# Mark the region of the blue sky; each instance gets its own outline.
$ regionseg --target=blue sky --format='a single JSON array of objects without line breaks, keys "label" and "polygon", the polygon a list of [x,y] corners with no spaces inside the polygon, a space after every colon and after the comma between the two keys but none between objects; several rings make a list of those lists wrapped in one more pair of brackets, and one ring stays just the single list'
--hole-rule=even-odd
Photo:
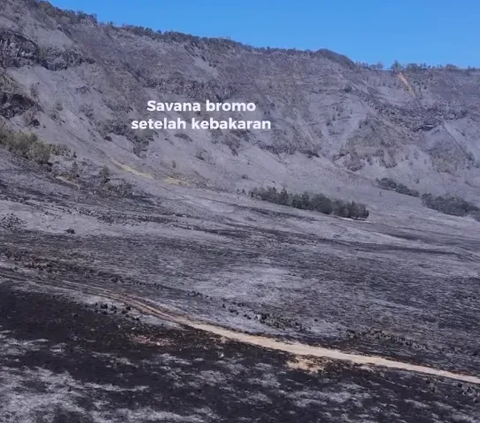
[{"label": "blue sky", "polygon": [[395,59],[402,63],[453,64],[463,67],[470,66],[480,67],[480,0],[168,0],[52,0],[53,5],[63,8],[80,10],[97,15],[100,20],[144,26],[163,31],[172,30],[202,36],[226,36],[250,45],[318,50],[320,48],[327,48],[346,55],[356,61],[375,63],[380,61],[389,66]]}]

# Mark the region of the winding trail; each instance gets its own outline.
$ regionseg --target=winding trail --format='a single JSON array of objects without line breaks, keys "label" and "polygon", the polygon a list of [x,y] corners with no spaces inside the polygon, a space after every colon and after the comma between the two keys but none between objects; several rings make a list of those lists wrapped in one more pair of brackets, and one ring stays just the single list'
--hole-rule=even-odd
[{"label": "winding trail", "polygon": [[376,356],[369,356],[343,352],[339,350],[303,344],[297,342],[293,343],[273,339],[265,336],[248,334],[219,326],[203,322],[163,309],[158,305],[148,300],[134,295],[116,292],[110,289],[91,285],[86,286],[78,283],[66,282],[60,284],[42,281],[43,284],[62,289],[67,288],[75,291],[97,296],[125,303],[141,313],[202,331],[234,341],[269,349],[285,352],[300,357],[309,357],[326,358],[348,362],[361,365],[368,365],[408,371],[456,380],[473,384],[480,385],[480,377],[451,372],[430,367],[412,364]]},{"label": "winding trail", "polygon": [[378,356],[366,356],[358,354],[346,353],[339,350],[325,348],[298,343],[290,343],[262,336],[249,334],[206,323],[195,321],[188,318],[168,313],[137,299],[130,298],[129,302],[139,310],[145,313],[202,331],[221,336],[227,339],[269,349],[285,352],[298,356],[306,356],[345,361],[356,364],[377,366],[409,371],[447,378],[480,385],[480,377],[465,375],[423,366],[406,363],[383,358]]}]

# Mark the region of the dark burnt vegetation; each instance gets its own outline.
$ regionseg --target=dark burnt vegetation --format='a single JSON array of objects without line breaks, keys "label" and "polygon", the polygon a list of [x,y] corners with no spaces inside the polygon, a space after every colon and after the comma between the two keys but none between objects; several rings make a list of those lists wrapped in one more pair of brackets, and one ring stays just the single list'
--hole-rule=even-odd
[{"label": "dark burnt vegetation", "polygon": [[279,192],[273,187],[266,188],[254,188],[249,194],[252,198],[256,198],[273,203],[305,210],[316,211],[325,214],[331,214],[346,218],[357,219],[366,219],[369,215],[369,211],[365,205],[361,203],[357,203],[353,201],[350,202],[338,199],[331,199],[322,194],[309,194],[307,191],[300,195],[287,192],[285,189]]}]

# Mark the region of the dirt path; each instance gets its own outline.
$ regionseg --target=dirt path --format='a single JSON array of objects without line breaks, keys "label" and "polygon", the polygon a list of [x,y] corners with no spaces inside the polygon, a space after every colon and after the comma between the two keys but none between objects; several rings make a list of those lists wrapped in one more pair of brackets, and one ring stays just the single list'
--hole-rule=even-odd
[{"label": "dirt path", "polygon": [[354,364],[375,366],[408,371],[437,376],[470,383],[480,385],[480,377],[456,373],[424,366],[411,364],[375,356],[368,356],[343,352],[339,350],[307,345],[299,343],[290,343],[258,335],[253,335],[198,321],[163,309],[158,305],[143,298],[128,294],[115,292],[101,287],[89,286],[68,282],[57,284],[44,283],[57,288],[65,288],[125,303],[140,312],[149,315],[168,321],[216,335],[234,341],[289,353],[299,357],[316,357],[349,362]]},{"label": "dirt path", "polygon": [[187,318],[174,315],[167,313],[136,299],[130,299],[130,303],[139,310],[158,317],[213,334],[221,336],[227,339],[261,347],[286,352],[298,356],[306,356],[324,358],[345,361],[356,364],[377,366],[409,371],[447,378],[480,385],[480,377],[465,375],[423,366],[406,363],[383,358],[378,356],[366,356],[357,354],[345,353],[338,350],[306,345],[299,343],[289,343],[258,335],[252,335],[205,323],[197,322]]}]

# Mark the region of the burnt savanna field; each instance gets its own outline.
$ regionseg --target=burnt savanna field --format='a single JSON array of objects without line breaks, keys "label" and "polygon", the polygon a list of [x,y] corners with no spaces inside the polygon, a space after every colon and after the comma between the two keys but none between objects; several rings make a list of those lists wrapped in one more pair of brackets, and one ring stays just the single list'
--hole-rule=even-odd
[{"label": "burnt savanna field", "polygon": [[[477,422],[480,409],[480,388],[478,382],[328,358],[270,348],[270,340],[282,340],[419,365],[462,375],[478,376],[480,364],[478,239],[473,232],[450,233],[443,228],[457,224],[457,220],[424,221],[414,214],[413,229],[386,223],[381,219],[356,221],[283,207],[237,195],[185,188],[165,189],[164,194],[120,197],[96,195],[43,175],[33,183],[20,180],[15,170],[2,174],[1,195],[2,214],[0,254],[1,414],[2,421],[108,422],[125,421],[346,421]],[[260,341],[212,333],[209,326],[259,335]]]}]

